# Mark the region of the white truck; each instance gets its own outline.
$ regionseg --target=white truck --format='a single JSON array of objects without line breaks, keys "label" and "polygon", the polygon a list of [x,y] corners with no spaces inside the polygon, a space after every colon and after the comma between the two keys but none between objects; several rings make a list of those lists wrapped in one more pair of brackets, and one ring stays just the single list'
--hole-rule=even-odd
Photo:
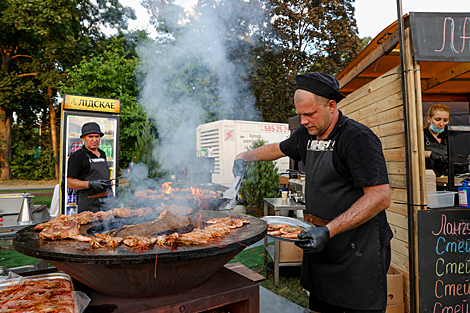
[{"label": "white truck", "polygon": [[[258,139],[263,139],[266,144],[279,142],[289,137],[289,124],[279,123],[258,122],[235,120],[222,120],[200,125],[197,128],[197,147],[198,151],[210,151],[209,156],[215,157],[215,167],[212,176],[212,183],[221,185],[226,187],[230,187],[234,179],[232,172],[233,162],[236,155],[241,152],[246,151],[250,148],[253,142]],[[284,157],[276,161],[276,165],[279,173],[285,173],[289,168],[289,157]]]}]

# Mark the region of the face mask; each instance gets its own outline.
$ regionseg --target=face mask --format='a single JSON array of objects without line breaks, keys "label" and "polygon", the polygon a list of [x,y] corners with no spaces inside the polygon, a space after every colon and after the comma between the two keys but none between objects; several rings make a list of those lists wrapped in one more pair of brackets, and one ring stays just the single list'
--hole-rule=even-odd
[{"label": "face mask", "polygon": [[435,133],[439,134],[443,132],[444,131],[444,127],[443,129],[436,127],[432,124],[430,124],[430,127],[429,127],[431,131],[433,131]]}]

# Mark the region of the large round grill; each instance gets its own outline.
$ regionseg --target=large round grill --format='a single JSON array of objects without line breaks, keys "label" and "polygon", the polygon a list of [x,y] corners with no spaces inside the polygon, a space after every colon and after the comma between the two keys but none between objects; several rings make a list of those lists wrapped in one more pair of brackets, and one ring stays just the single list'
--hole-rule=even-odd
[{"label": "large round grill", "polygon": [[[89,243],[79,242],[68,240],[52,241],[40,239],[33,225],[18,232],[13,239],[13,245],[16,250],[26,255],[43,259],[93,289],[103,294],[120,297],[149,297],[179,293],[200,285],[246,247],[262,239],[266,234],[267,226],[265,222],[252,216],[216,211],[202,211],[202,222],[213,218],[233,216],[248,219],[251,223],[234,230],[227,236],[216,241],[209,245],[191,246],[184,246],[175,251],[164,247],[157,247],[147,250],[130,249],[126,246],[118,246],[114,248],[107,248],[91,249]],[[80,230],[82,234],[87,235],[91,232],[112,228],[104,222],[82,225]],[[193,215],[193,219],[199,218]]]}]

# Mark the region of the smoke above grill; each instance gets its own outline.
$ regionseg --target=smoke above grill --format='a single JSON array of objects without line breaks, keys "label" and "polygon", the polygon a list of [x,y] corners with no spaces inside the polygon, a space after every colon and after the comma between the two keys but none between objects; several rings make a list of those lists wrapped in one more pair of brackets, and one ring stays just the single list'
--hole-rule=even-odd
[{"label": "smoke above grill", "polygon": [[[139,83],[141,87],[139,99],[159,133],[159,145],[153,152],[153,156],[164,169],[171,170],[175,168],[181,168],[190,164],[196,155],[196,127],[201,124],[218,119],[260,120],[260,115],[255,106],[255,100],[244,77],[248,77],[247,70],[240,61],[233,58],[229,51],[237,48],[236,43],[241,37],[235,34],[239,28],[251,29],[249,25],[256,25],[261,23],[264,12],[255,10],[247,11],[240,1],[226,1],[220,10],[214,11],[212,5],[198,6],[191,15],[183,16],[174,13],[178,12],[174,4],[163,4],[158,1],[147,1],[147,8],[155,8],[153,19],[170,29],[169,33],[162,33],[155,42],[141,44],[137,50],[142,63],[139,72],[142,79]],[[253,27],[251,32],[244,35],[251,43],[255,42]],[[237,21],[238,25],[234,25],[232,21]],[[231,23],[230,30],[226,27]],[[249,53],[244,54],[249,58]]]}]

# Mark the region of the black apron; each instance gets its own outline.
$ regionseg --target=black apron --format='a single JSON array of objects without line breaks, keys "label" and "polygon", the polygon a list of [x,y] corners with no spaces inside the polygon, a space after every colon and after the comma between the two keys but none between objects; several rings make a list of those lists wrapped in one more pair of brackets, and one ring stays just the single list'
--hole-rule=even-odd
[{"label": "black apron", "polygon": [[[381,255],[381,248],[378,216],[374,218],[356,228],[337,235],[330,239],[324,250],[318,253],[304,253],[301,278],[301,285],[320,299],[330,304],[346,308],[361,310],[384,310],[386,306],[386,278],[383,274]],[[362,188],[354,188],[352,184],[341,177],[336,171],[333,165],[333,149],[336,137],[326,141],[311,140],[307,146],[306,167],[306,212],[324,220],[330,221],[345,211],[364,194]]]},{"label": "black apron", "polygon": [[[88,174],[84,179],[85,181],[100,180],[109,180],[110,178],[109,166],[105,158],[92,158],[86,153],[90,163],[90,170]],[[79,190],[78,197],[78,212],[88,211],[99,212],[102,204],[101,198],[92,198],[90,199],[87,197],[98,193],[100,192],[95,192],[89,189]]]},{"label": "black apron", "polygon": [[[430,132],[428,128],[424,131],[425,147],[425,151],[437,152],[442,155],[447,155],[447,147],[445,139],[441,137],[441,143],[438,142]],[[425,158],[425,169],[432,169],[437,177],[442,176],[446,174],[447,164],[439,163],[440,162],[435,162],[430,158]]]}]

